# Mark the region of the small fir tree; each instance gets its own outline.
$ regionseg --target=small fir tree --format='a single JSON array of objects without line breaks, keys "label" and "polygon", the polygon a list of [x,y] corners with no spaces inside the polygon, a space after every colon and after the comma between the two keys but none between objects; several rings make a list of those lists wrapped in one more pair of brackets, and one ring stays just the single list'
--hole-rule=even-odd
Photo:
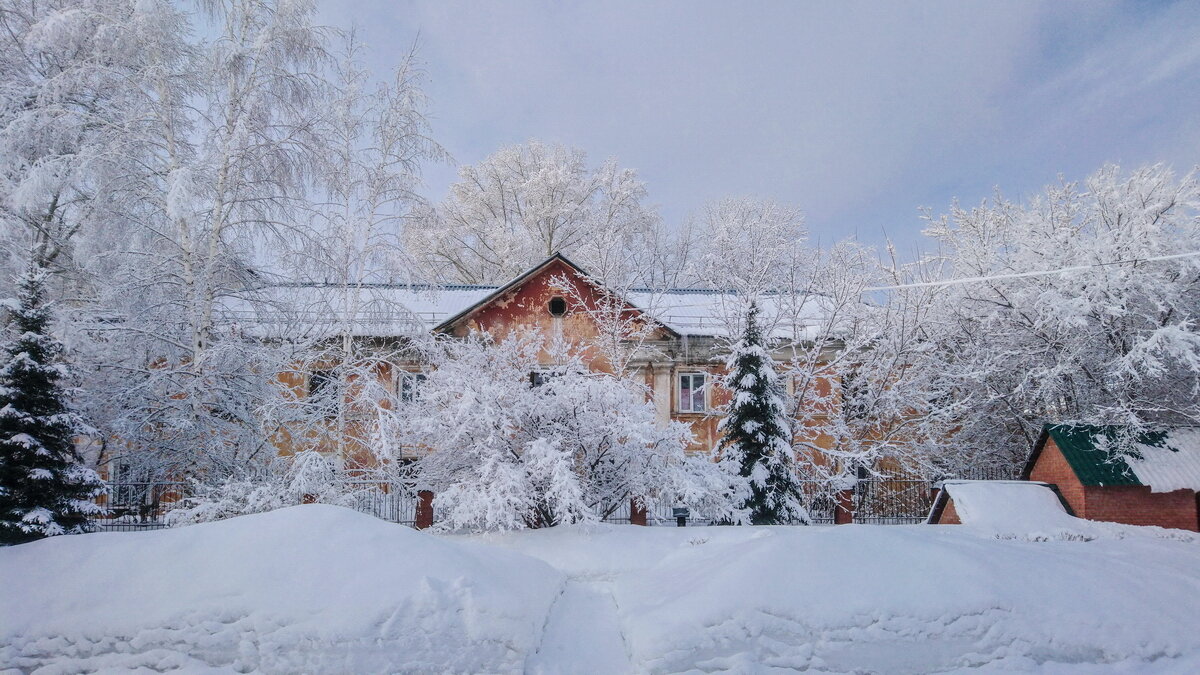
[{"label": "small fir tree", "polygon": [[9,338],[0,350],[0,544],[15,544],[48,536],[89,531],[93,527],[89,518],[100,510],[93,499],[104,491],[97,473],[83,466],[72,439],[79,425],[76,416],[69,411],[61,382],[66,372],[60,361],[63,348],[48,332],[50,314],[43,301],[46,273],[33,265],[18,281],[18,297],[4,302],[10,314]]},{"label": "small fir tree", "polygon": [[751,523],[759,525],[809,523],[809,517],[801,502],[801,493],[792,446],[791,426],[785,411],[784,394],[758,320],[758,306],[753,301],[748,308],[743,335],[733,346],[726,362],[728,374],[724,381],[732,397],[718,428],[723,434],[721,446],[722,461],[749,481],[750,492],[744,505]]}]

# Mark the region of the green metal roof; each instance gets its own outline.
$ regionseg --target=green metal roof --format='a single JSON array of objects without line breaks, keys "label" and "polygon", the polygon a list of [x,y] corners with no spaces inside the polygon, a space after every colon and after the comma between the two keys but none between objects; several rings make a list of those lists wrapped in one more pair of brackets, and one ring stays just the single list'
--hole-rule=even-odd
[{"label": "green metal roof", "polygon": [[[1083,485],[1143,485],[1119,453],[1112,452],[1121,442],[1125,427],[1115,426],[1081,425],[1046,425],[1045,431],[1054,441]],[[1160,446],[1165,434],[1151,434],[1129,439],[1138,444]],[[1125,452],[1138,456],[1136,449],[1130,448],[1127,442]]]}]

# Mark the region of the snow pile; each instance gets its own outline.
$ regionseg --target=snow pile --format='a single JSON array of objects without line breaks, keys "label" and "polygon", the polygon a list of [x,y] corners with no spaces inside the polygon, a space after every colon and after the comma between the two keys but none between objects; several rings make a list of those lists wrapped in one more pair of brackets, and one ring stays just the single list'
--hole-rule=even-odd
[{"label": "snow pile", "polygon": [[[1088,541],[1033,541],[997,539],[990,530],[971,527],[900,526],[642,528],[623,526],[588,526],[488,535],[483,540],[543,559],[569,575],[568,591],[553,608],[547,634],[564,635],[559,619],[574,624],[572,652],[594,654],[596,645],[610,643],[610,622],[619,627],[624,650],[608,650],[599,670],[573,670],[565,660],[541,672],[769,672],[774,667],[785,671],[918,673],[951,671],[982,666],[1000,669],[1082,672],[1091,664],[1118,664],[1137,672],[1200,672],[1200,544],[1144,536]],[[534,663],[562,648],[544,643]]]},{"label": "snow pile", "polygon": [[537,560],[470,542],[448,540],[333,506],[307,505],[177,529],[140,533],[105,533],[56,538],[0,550],[0,579],[8,580],[0,606],[0,663],[28,670],[41,666],[48,672],[77,673],[96,667],[200,670],[206,667],[273,672],[515,671],[536,645],[547,611],[562,586],[562,575]]},{"label": "snow pile", "polygon": [[0,550],[0,578],[20,580],[0,597],[0,664],[45,673],[174,669],[313,673],[382,672],[588,673],[757,672],[783,671],[921,673],[974,669],[1078,673],[1109,665],[1122,672],[1200,673],[1200,543],[1152,537],[1153,529],[1128,527],[1129,536],[1087,540],[1000,539],[987,527],[878,526],[650,528],[597,524],[475,535],[428,535],[329,506],[310,505],[162,532],[64,537]]},{"label": "snow pile", "polygon": [[620,577],[613,588],[635,672],[750,672],[765,668],[845,672],[925,673],[981,666],[1030,670],[1052,664],[1172,663],[1176,673],[1200,667],[1200,587],[1197,573],[1200,550],[1195,544],[1146,539],[1038,543],[981,537],[971,528],[938,528],[919,526],[840,527],[776,529],[768,536],[727,540],[717,528],[707,542],[681,541],[679,550],[646,570]]}]

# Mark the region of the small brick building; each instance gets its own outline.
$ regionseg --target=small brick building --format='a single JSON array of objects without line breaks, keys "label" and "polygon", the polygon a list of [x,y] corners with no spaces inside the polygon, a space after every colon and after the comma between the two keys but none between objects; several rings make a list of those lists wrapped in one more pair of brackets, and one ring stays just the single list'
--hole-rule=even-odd
[{"label": "small brick building", "polygon": [[1076,516],[1086,519],[1200,531],[1200,503],[1196,492],[1200,487],[1200,429],[1177,429],[1162,433],[1136,435],[1116,426],[1068,425],[1047,425],[1043,430],[1023,471],[1022,479],[1053,484]]},{"label": "small brick building", "polygon": [[1035,528],[1039,527],[1069,525],[1073,516],[1071,508],[1051,484],[1029,481],[993,480],[949,480],[942,483],[936,495],[926,524],[963,524],[998,527]]}]

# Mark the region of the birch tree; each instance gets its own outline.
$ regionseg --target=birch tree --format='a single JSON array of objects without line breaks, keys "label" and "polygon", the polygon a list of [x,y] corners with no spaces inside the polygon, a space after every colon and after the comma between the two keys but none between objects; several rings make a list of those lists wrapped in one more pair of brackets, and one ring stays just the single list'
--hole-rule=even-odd
[{"label": "birch tree", "polygon": [[329,146],[315,193],[320,197],[312,212],[313,231],[319,233],[300,254],[297,270],[310,284],[283,298],[316,324],[310,347],[287,367],[299,380],[318,372],[327,378],[322,398],[314,398],[311,378],[306,399],[297,400],[292,391],[273,401],[267,416],[313,446],[347,459],[353,450],[381,460],[398,456],[403,442],[395,436],[402,395],[392,368],[410,356],[405,340],[395,336],[423,330],[424,324],[391,298],[388,291],[410,280],[413,265],[402,244],[403,225],[423,203],[417,192],[422,161],[444,159],[445,153],[430,137],[421,82],[424,76],[414,50],[409,52],[388,83],[374,84],[361,64],[361,48],[351,33],[336,67],[336,91],[320,133]]},{"label": "birch tree", "polygon": [[0,260],[7,260],[3,283],[23,269],[31,250],[37,265],[60,275],[71,272],[65,282],[79,282],[75,248],[84,247],[83,258],[96,253],[100,248],[92,244],[113,221],[111,198],[127,162],[143,159],[145,149],[136,142],[146,130],[141,89],[154,67],[144,40],[162,15],[157,2],[139,3],[128,0],[6,0],[0,4]]},{"label": "birch tree", "polygon": [[108,354],[100,359],[111,384],[106,431],[122,441],[111,449],[113,457],[134,449],[159,472],[178,473],[204,469],[230,474],[270,454],[269,435],[256,411],[274,392],[271,381],[281,364],[269,336],[247,333],[262,299],[259,287],[278,267],[272,252],[293,250],[312,235],[300,210],[324,149],[317,131],[328,98],[323,69],[327,63],[328,32],[311,24],[312,4],[259,0],[205,4],[203,38],[189,39],[179,31],[162,30],[144,35],[143,47],[158,66],[143,103],[155,151],[145,165],[132,168],[124,182],[136,236],[113,246],[117,283],[107,286],[98,303],[104,316],[88,328]]},{"label": "birch tree", "polygon": [[620,271],[617,258],[658,227],[658,215],[645,203],[647,191],[632,169],[620,169],[612,159],[593,170],[587,167],[586,155],[581,150],[532,141],[523,145],[503,148],[474,166],[463,166],[446,199],[408,228],[407,242],[414,256],[423,262],[432,278],[455,283],[483,284],[504,282],[557,251],[574,257],[579,264],[603,279]]}]

